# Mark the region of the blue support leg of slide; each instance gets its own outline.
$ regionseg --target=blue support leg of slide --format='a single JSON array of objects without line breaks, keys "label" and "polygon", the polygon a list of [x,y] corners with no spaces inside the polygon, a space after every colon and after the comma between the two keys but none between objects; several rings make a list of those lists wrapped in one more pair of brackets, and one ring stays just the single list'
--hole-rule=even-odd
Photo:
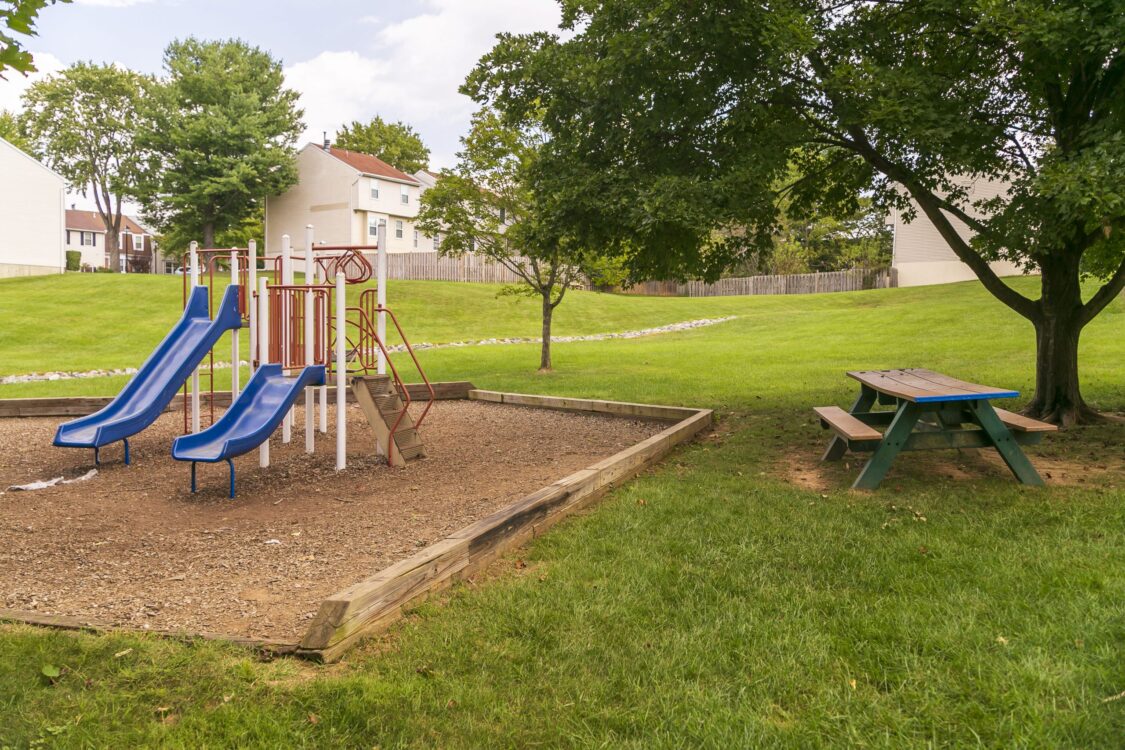
[{"label": "blue support leg of slide", "polygon": [[100,465],[99,456],[99,448],[95,446],[94,449],[94,460],[95,466]]},{"label": "blue support leg of slide", "polygon": [[191,492],[194,493],[196,492],[196,462],[193,461],[191,464]]},{"label": "blue support leg of slide", "polygon": [[124,462],[126,466],[130,465],[130,458],[129,443],[127,438],[123,439],[124,445]]},{"label": "blue support leg of slide", "polygon": [[230,484],[229,491],[229,496],[232,500],[235,496],[235,469],[231,458],[226,459],[229,466],[229,480]]}]

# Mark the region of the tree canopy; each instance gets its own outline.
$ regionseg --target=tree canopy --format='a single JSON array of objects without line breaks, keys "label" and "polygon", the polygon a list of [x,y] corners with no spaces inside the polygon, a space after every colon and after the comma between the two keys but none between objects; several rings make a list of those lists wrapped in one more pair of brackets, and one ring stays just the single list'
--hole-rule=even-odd
[{"label": "tree canopy", "polygon": [[32,37],[36,35],[35,24],[42,9],[57,2],[68,3],[72,0],[4,0],[0,5],[0,79],[4,78],[4,71],[10,69],[25,74],[36,70],[32,54],[25,49],[25,42],[13,35]]},{"label": "tree canopy", "polygon": [[32,84],[24,94],[24,110],[20,117],[21,127],[34,153],[66,179],[72,189],[84,195],[92,194],[97,211],[106,229],[106,248],[113,270],[119,268],[118,238],[121,230],[122,204],[125,197],[133,193],[144,159],[135,137],[140,101],[147,79],[132,71],[114,66],[79,62],[57,74]]},{"label": "tree canopy", "polygon": [[430,151],[416,131],[408,124],[401,122],[386,122],[380,116],[376,116],[366,124],[356,121],[342,127],[336,135],[335,144],[342,148],[375,156],[409,175],[429,167]]},{"label": "tree canopy", "polygon": [[0,137],[22,150],[29,153],[33,151],[33,145],[27,139],[21,130],[18,116],[11,112],[4,110],[0,110]]},{"label": "tree canopy", "polygon": [[[994,296],[1034,324],[1038,343],[1036,395],[1028,412],[1064,423],[1093,417],[1078,392],[1078,334],[1125,286],[1125,53],[1125,6],[1114,0],[932,0],[847,2],[798,0],[668,2],[664,0],[562,0],[566,40],[546,34],[503,36],[469,79],[474,89],[492,97],[509,117],[540,108],[551,139],[537,167],[536,180],[557,197],[550,221],[574,227],[588,245],[619,250],[635,276],[715,275],[741,255],[768,247],[784,199],[797,209],[816,205],[846,216],[866,194],[881,204],[924,215]],[[1039,299],[1022,296],[996,276],[988,262],[1009,259],[1043,274]],[[975,199],[967,184],[990,179],[1011,186],[996,199]],[[1099,278],[1104,284],[1085,301],[1079,285],[1083,274]],[[957,231],[961,224],[975,233],[970,241]],[[790,169],[801,177],[785,184]]]},{"label": "tree canopy", "polygon": [[294,146],[302,128],[297,92],[285,87],[281,64],[266,52],[240,41],[202,41],[191,38],[170,44],[164,54],[165,79],[150,89],[140,140],[151,154],[151,162],[138,190],[147,216],[166,234],[166,244],[181,246],[191,239],[199,239],[206,246],[214,246],[216,234],[236,228],[259,211],[266,196],[281,193],[297,181]]}]

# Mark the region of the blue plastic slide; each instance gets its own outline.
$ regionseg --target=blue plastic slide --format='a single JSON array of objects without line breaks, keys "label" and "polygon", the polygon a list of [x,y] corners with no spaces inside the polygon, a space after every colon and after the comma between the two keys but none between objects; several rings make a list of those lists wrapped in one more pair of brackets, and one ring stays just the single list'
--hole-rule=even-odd
[{"label": "blue plastic slide", "polygon": [[234,498],[235,482],[233,458],[257,447],[269,438],[305,387],[323,385],[325,381],[325,367],[321,365],[305,367],[296,377],[285,377],[279,364],[264,364],[256,371],[230,408],[210,427],[198,433],[176,437],[172,447],[172,458],[192,462],[192,492],[196,491],[195,462],[215,463],[226,460],[230,469],[230,497]]},{"label": "blue plastic slide", "polygon": [[199,286],[193,289],[181,319],[154,351],[120,393],[106,407],[95,413],[60,425],[53,442],[56,447],[94,448],[96,464],[100,447],[120,440],[124,440],[125,464],[129,463],[128,438],[151,425],[165,409],[187,378],[227,330],[241,328],[237,286],[228,286],[215,319],[211,321],[208,311],[208,288]]}]

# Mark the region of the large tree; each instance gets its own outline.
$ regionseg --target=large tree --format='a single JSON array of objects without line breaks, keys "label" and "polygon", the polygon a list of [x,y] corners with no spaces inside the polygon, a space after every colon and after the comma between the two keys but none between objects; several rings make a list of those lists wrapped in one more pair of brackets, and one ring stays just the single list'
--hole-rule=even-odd
[{"label": "large tree", "polygon": [[213,247],[217,234],[239,226],[259,210],[267,196],[281,193],[297,181],[294,146],[302,128],[297,92],[285,87],[281,64],[266,52],[240,41],[203,41],[192,38],[170,44],[163,55],[166,76],[151,94],[141,141],[154,156],[138,192],[145,207],[145,215],[163,231],[168,246],[183,246],[190,239],[199,239],[205,247]]},{"label": "large tree", "polygon": [[[990,293],[1033,324],[1037,340],[1036,391],[1027,412],[1063,424],[1096,418],[1079,393],[1078,346],[1081,330],[1125,289],[1125,5],[1118,0],[923,0],[764,0],[757,2],[638,0],[561,0],[569,40],[543,34],[503,38],[473,74],[478,86],[490,90],[506,113],[542,107],[552,138],[536,178],[558,194],[555,220],[575,226],[591,246],[620,247],[638,276],[717,272],[741,253],[768,245],[782,199],[847,212],[868,189],[878,202],[923,214]],[[988,262],[1005,258],[1042,273],[1039,298],[1026,297],[996,276]],[[976,199],[966,185],[971,180],[999,181],[1011,187],[994,200]],[[802,178],[779,191],[776,184],[794,167]],[[1082,278],[1101,281],[1084,300]],[[958,230],[963,225],[976,235],[967,242]]]},{"label": "large tree", "polygon": [[424,192],[416,226],[428,235],[440,237],[439,252],[453,256],[471,252],[502,264],[522,280],[514,289],[539,299],[542,337],[539,371],[551,371],[551,333],[553,314],[573,282],[581,276],[580,255],[565,237],[543,233],[538,223],[542,200],[534,194],[527,177],[543,146],[542,130],[534,119],[515,124],[505,123],[487,106],[473,116],[469,133],[463,138],[456,169],[442,175],[435,186]]},{"label": "large tree", "polygon": [[33,145],[26,137],[22,131],[18,116],[11,112],[4,110],[0,110],[0,137],[24,151],[30,153],[33,149]]},{"label": "large tree", "polygon": [[147,80],[135,72],[114,66],[79,62],[57,74],[32,84],[23,96],[24,110],[20,117],[21,127],[36,154],[67,179],[72,189],[84,195],[92,194],[97,212],[106,231],[106,250],[112,270],[120,269],[119,239],[122,226],[123,200],[135,190],[143,159],[136,137],[139,101]]},{"label": "large tree", "polygon": [[18,37],[32,37],[36,35],[35,25],[40,11],[47,6],[59,2],[67,3],[72,0],[2,0],[0,4],[0,79],[5,78],[4,70],[11,69],[24,74],[36,71],[32,55],[24,47],[26,42]]},{"label": "large tree", "polygon": [[408,124],[401,122],[386,122],[380,116],[376,116],[366,124],[356,121],[342,127],[336,135],[335,145],[342,148],[375,156],[408,174],[412,174],[429,166],[430,151],[415,130]]}]

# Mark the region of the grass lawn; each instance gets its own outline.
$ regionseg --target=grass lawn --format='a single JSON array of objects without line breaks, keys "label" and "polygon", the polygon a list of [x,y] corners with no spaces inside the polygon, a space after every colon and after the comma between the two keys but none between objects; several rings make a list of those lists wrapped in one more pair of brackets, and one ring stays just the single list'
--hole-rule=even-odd
[{"label": "grass lawn", "polygon": [[[603,747],[1122,747],[1125,729],[1125,427],[1118,424],[1070,429],[1028,452],[1058,483],[1041,490],[1023,488],[976,453],[904,454],[876,494],[847,491],[857,466],[818,467],[825,436],[811,417],[812,405],[849,403],[855,391],[844,369],[922,366],[1031,393],[1033,330],[973,283],[941,287],[835,295],[687,300],[576,295],[559,307],[559,334],[622,330],[694,318],[738,315],[736,320],[710,328],[643,339],[557,345],[554,374],[536,375],[537,348],[527,345],[426,351],[422,359],[433,379],[472,379],[479,387],[713,407],[720,413],[717,431],[611,495],[589,515],[567,522],[475,581],[417,609],[389,634],[325,668],[287,659],[262,664],[235,647],[114,635],[74,635],[14,626],[0,627],[0,746]],[[0,373],[136,365],[178,315],[178,289],[164,279],[105,275],[0,282]],[[496,287],[417,282],[395,284],[390,296],[414,340],[440,341],[537,333],[532,302],[495,297]],[[1084,395],[1099,409],[1125,413],[1125,299],[1118,299],[1082,336]],[[114,392],[119,379],[0,387],[0,396]],[[85,301],[60,335],[60,297]],[[62,669],[54,680],[42,674],[47,665]],[[1013,282],[1033,294],[1035,279]]]}]

